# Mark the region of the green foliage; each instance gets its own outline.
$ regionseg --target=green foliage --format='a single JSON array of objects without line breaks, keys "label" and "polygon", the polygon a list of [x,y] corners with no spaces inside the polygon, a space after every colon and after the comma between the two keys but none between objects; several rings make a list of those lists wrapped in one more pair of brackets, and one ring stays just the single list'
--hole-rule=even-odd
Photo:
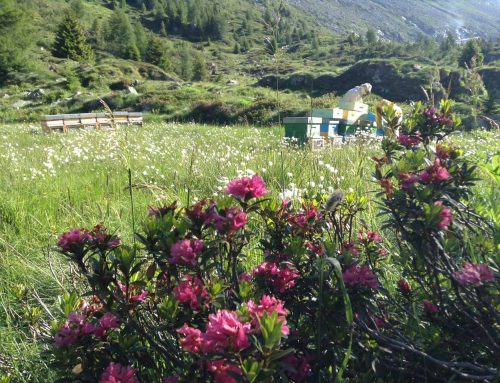
[{"label": "green foliage", "polygon": [[17,1],[11,0],[3,0],[0,4],[0,86],[6,81],[11,71],[22,69],[26,67],[27,50],[29,49],[32,42],[28,32],[28,11],[19,5]]},{"label": "green foliage", "polygon": [[371,28],[367,30],[365,37],[368,44],[368,45],[372,45],[376,43],[377,43],[378,40],[377,35],[374,29]]},{"label": "green foliage", "polygon": [[113,13],[106,25],[106,41],[108,50],[121,57],[126,59],[139,60],[140,58],[140,51],[137,45],[137,40],[135,32],[129,18],[123,9],[117,8]]},{"label": "green foliage", "polygon": [[154,35],[150,35],[148,42],[147,47],[145,54],[145,60],[150,63],[156,65],[164,70],[169,71],[171,68],[171,63],[169,57],[169,52],[168,47],[164,40]]},{"label": "green foliage", "polygon": [[86,38],[85,33],[76,16],[73,12],[67,11],[63,19],[58,28],[52,50],[53,54],[58,57],[67,58],[72,60],[85,62],[86,61],[94,61],[94,53]]},{"label": "green foliage", "polygon": [[481,47],[479,43],[476,39],[469,39],[463,48],[459,60],[459,65],[465,68],[472,68],[477,66],[481,66],[484,60],[484,57],[482,53]]},{"label": "green foliage", "polygon": [[201,53],[196,53],[194,56],[193,68],[193,72],[192,79],[195,81],[203,81],[207,79],[208,73],[207,64],[204,57]]}]

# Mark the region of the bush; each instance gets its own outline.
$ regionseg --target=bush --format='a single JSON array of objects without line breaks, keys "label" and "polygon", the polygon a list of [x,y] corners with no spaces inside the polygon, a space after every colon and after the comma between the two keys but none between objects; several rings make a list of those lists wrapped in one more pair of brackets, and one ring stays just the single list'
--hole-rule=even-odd
[{"label": "bush", "polygon": [[[449,101],[444,101],[440,110],[418,106],[396,141],[385,139],[382,144],[384,155],[376,159],[375,178],[382,188],[380,213],[387,219],[385,226],[397,246],[391,258],[383,236],[366,228],[357,215],[366,207],[367,196],[337,192],[328,197],[306,194],[297,207],[292,202],[266,199],[267,191],[263,179],[257,175],[231,181],[225,190],[229,197],[219,201],[205,200],[183,209],[175,203],[162,207],[151,207],[133,246],[127,246],[99,225],[92,229],[74,229],[60,236],[58,250],[76,266],[87,283],[85,291],[65,295],[60,304],[66,317],[54,326],[53,350],[54,362],[63,376],[81,381],[254,382],[364,381],[409,382],[456,380],[493,381],[497,375],[498,325],[497,283],[495,277],[495,228],[467,207],[475,172],[455,147],[436,144],[460,122],[451,115]],[[249,264],[249,252],[257,246],[263,257],[256,265]],[[385,116],[396,132],[398,121],[388,109]],[[397,283],[386,275],[389,266],[402,277]]]}]

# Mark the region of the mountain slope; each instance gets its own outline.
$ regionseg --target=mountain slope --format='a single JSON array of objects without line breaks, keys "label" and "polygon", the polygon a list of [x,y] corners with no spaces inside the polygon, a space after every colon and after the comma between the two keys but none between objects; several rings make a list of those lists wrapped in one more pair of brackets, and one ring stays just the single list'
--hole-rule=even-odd
[{"label": "mountain slope", "polygon": [[290,0],[291,4],[302,10],[315,16],[319,22],[337,31],[350,31],[362,33],[369,28],[377,29],[380,35],[392,40],[400,40],[408,38],[415,38],[420,34],[435,36],[441,35],[448,31],[455,32],[459,38],[466,38],[474,36],[489,37],[497,37],[500,33],[500,0],[420,0],[416,1],[396,0]]}]

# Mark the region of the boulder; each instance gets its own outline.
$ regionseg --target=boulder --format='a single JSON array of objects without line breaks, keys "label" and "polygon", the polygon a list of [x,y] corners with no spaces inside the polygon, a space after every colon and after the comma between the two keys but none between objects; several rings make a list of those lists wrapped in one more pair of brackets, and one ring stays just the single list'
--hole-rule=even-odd
[{"label": "boulder", "polygon": [[127,87],[127,89],[128,93],[136,95],[138,94],[137,90],[132,86],[131,86]]},{"label": "boulder", "polygon": [[40,98],[44,96],[45,94],[45,92],[42,88],[31,91],[28,91],[26,95],[26,98],[30,100],[35,100]]}]

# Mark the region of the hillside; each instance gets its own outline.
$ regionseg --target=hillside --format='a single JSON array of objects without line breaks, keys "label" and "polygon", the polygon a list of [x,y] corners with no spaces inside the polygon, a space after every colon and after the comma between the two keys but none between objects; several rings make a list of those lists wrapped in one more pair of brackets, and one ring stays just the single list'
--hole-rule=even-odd
[{"label": "hillside", "polygon": [[[498,82],[500,44],[492,40],[472,40],[470,48],[459,45],[453,35],[442,38],[423,37],[413,41],[391,41],[372,35],[337,32],[319,25],[315,17],[290,5],[280,6],[280,1],[194,0],[69,0],[5,0],[0,5],[0,110],[0,121],[37,121],[42,114],[76,113],[100,110],[102,98],[114,109],[147,112],[148,118],[179,121],[196,121],[223,124],[239,123],[270,124],[280,121],[282,115],[302,115],[313,105],[331,108],[344,92],[362,82],[371,82],[374,86],[372,103],[380,96],[403,103],[425,98],[423,88],[442,98],[451,84],[451,93],[467,114],[474,105],[478,112],[496,115],[500,109]],[[463,54],[468,48],[467,60],[478,52],[485,59],[476,65],[483,78],[460,67]],[[352,3],[342,2],[345,13],[353,12]],[[417,13],[406,9],[408,17]],[[359,24],[359,33],[367,26]]]},{"label": "hillside", "polygon": [[401,40],[409,38],[416,38],[420,34],[437,37],[443,35],[448,31],[456,33],[459,38],[498,36],[500,32],[500,0],[421,0],[417,1],[397,0],[365,0],[361,1],[351,0],[290,0],[290,3],[302,10],[313,15],[324,25],[336,31],[364,33],[369,27],[378,31],[381,36],[394,40]]}]

